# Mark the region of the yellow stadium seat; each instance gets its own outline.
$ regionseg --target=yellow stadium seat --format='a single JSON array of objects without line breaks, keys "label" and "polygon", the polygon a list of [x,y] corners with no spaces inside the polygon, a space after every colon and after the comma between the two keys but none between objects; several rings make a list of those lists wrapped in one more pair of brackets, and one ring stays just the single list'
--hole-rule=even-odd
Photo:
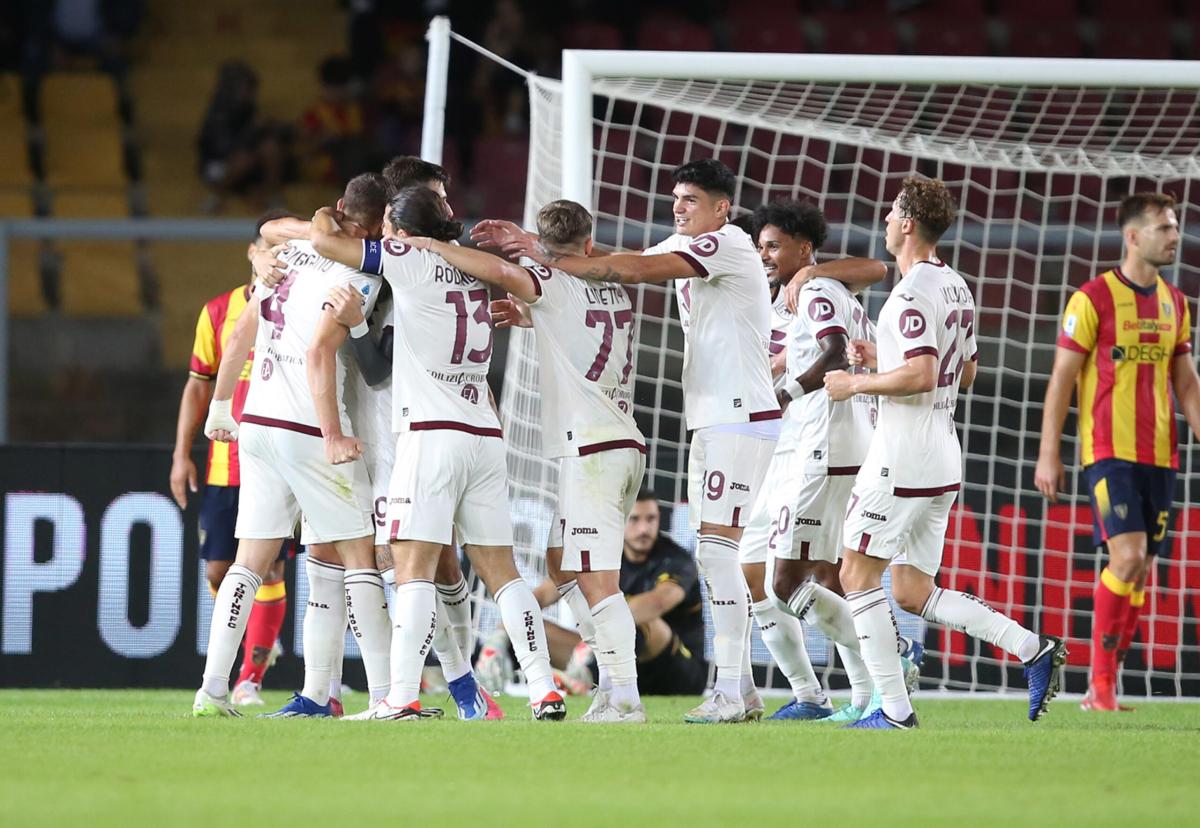
[{"label": "yellow stadium seat", "polygon": [[32,199],[30,190],[25,188],[0,187],[0,218],[29,218],[32,214]]},{"label": "yellow stadium seat", "polygon": [[48,310],[42,290],[37,241],[26,239],[10,240],[8,247],[9,256],[8,261],[8,307],[11,315],[21,317],[39,316]]},{"label": "yellow stadium seat", "polygon": [[143,310],[134,246],[131,242],[83,241],[67,241],[56,244],[61,257],[60,283],[63,313],[72,316],[95,317],[128,316],[141,314]]},{"label": "yellow stadium seat", "polygon": [[0,165],[0,187],[14,187],[29,186],[32,182],[32,175],[28,162],[27,128],[22,108],[20,85],[18,77],[11,74],[2,74],[0,78],[0,158],[4,158],[4,163]]},{"label": "yellow stadium seat", "polygon": [[40,95],[42,125],[45,137],[45,160],[47,181],[53,186],[92,186],[119,185],[125,182],[122,138],[115,89],[111,78],[101,73],[56,73],[47,76],[42,83]]},{"label": "yellow stadium seat", "polygon": [[249,265],[246,258],[247,242],[154,242],[151,247],[151,257],[159,282],[162,313],[162,350],[165,367],[185,369],[189,359],[195,332],[195,325],[201,309],[210,299],[249,281]]},{"label": "yellow stadium seat", "polygon": [[52,204],[52,215],[61,218],[117,218],[128,217],[130,213],[128,197],[123,189],[108,189],[106,190],[60,190],[55,193]]}]

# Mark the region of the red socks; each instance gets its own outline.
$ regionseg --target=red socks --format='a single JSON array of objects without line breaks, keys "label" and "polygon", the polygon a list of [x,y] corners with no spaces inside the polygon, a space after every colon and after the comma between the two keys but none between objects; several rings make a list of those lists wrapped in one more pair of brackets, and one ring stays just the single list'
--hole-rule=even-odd
[{"label": "red socks", "polygon": [[286,588],[283,580],[270,583],[265,583],[258,589],[248,622],[243,647],[243,660],[238,682],[250,680],[261,686],[267,667],[268,657],[278,637],[286,614],[287,604]]},{"label": "red socks", "polygon": [[1117,649],[1117,657],[1118,663],[1122,662],[1126,653],[1131,646],[1139,625],[1141,614],[1146,601],[1146,594],[1144,589],[1139,591],[1135,589],[1130,594],[1129,599],[1130,603],[1126,614],[1120,639]]},{"label": "red socks", "polygon": [[1095,588],[1091,662],[1091,674],[1093,683],[1110,685],[1115,683],[1117,667],[1117,650],[1124,632],[1131,605],[1130,597],[1135,583],[1121,581],[1106,566]]}]

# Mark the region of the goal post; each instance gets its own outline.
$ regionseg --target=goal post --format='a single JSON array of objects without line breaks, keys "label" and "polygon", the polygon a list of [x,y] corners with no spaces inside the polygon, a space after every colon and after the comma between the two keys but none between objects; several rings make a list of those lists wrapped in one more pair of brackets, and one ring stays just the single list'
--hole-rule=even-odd
[{"label": "goal post", "polygon": [[[977,594],[1030,627],[1069,638],[1068,691],[1084,689],[1088,662],[1092,591],[1101,558],[1092,550],[1090,512],[1075,458],[1074,424],[1069,420],[1062,453],[1072,472],[1067,494],[1056,506],[1044,503],[1032,486],[1044,391],[1054,353],[1058,319],[1073,289],[1118,262],[1122,248],[1114,210],[1123,194],[1159,188],[1177,197],[1183,238],[1177,263],[1165,272],[1190,298],[1200,293],[1200,231],[1191,206],[1200,176],[1200,62],[887,56],[636,52],[564,50],[561,81],[530,78],[530,163],[525,219],[551,198],[570,197],[595,211],[597,241],[618,250],[640,250],[670,234],[670,170],[691,157],[719,157],[738,175],[735,217],[779,197],[810,199],[824,208],[831,229],[821,257],[864,255],[891,261],[882,244],[883,217],[904,175],[919,173],[943,178],[959,200],[959,215],[939,248],[965,277],[976,295],[982,361],[975,385],[961,396],[957,417],[964,449],[964,487],[949,528],[940,583]],[[1123,690],[1130,694],[1199,695],[1200,513],[1190,507],[1197,478],[1186,424],[1180,418],[1181,463],[1173,553],[1153,573],[1147,609],[1123,675]],[[636,289],[637,331],[635,414],[649,442],[648,475],[667,504],[684,500],[687,434],[681,413],[682,336],[671,292],[657,285]],[[517,522],[525,521],[526,553],[534,559],[544,529],[537,516],[553,508],[554,470],[540,458],[533,335],[523,331],[511,341],[502,402]],[[1019,663],[996,649],[898,612],[902,630],[926,639],[925,686],[962,690],[1023,688]],[[875,316],[895,276],[863,297]],[[809,653],[827,665],[832,649],[810,632]],[[689,545],[683,506],[671,516],[677,539]],[[767,664],[766,652],[756,640],[755,661]]]}]

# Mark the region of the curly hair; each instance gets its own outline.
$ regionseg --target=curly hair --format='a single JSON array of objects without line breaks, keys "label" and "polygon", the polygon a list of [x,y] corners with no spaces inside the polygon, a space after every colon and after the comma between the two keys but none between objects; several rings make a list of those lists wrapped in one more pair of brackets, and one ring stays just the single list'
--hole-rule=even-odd
[{"label": "curly hair", "polygon": [[918,224],[918,231],[924,240],[931,243],[936,242],[955,220],[957,209],[955,201],[944,182],[936,178],[926,178],[922,176],[909,176],[904,179],[897,202],[898,208],[903,217],[912,219]]},{"label": "curly hair", "polygon": [[828,231],[826,220],[820,208],[811,202],[781,199],[758,206],[753,213],[753,237],[757,239],[763,228],[768,225],[775,226],[788,235],[811,242],[814,251],[820,249],[826,240]]}]

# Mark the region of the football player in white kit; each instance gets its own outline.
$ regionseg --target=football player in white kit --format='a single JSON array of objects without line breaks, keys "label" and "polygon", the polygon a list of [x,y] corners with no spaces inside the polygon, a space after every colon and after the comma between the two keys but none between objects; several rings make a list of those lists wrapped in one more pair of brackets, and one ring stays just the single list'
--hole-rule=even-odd
[{"label": "football player in white kit", "polygon": [[[552,523],[547,554],[561,596],[568,601],[584,639],[590,641],[607,685],[601,687],[583,721],[640,723],[647,721],[637,688],[635,620],[619,587],[625,525],[645,472],[645,442],[632,416],[634,314],[630,298],[622,286],[592,284],[555,269],[539,266],[524,268],[493,255],[424,239],[413,239],[412,245],[430,249],[463,271],[499,287],[528,306],[537,340],[544,455],[559,460],[558,513]],[[537,219],[541,245],[563,255],[586,256],[591,252],[592,217],[582,204],[560,199],[543,206]]]},{"label": "football player in white kit", "polygon": [[[834,713],[807,656],[801,619],[813,624],[836,643],[851,684],[852,700],[838,715],[838,720],[857,720],[869,702],[873,686],[860,657],[851,617],[837,583],[841,523],[854,474],[872,438],[875,399],[863,396],[851,402],[830,404],[821,381],[826,370],[845,368],[848,339],[872,339],[873,328],[854,293],[886,276],[886,266],[877,260],[850,258],[816,265],[815,254],[828,232],[822,212],[815,204],[783,200],[759,206],[753,214],[754,235],[774,293],[772,345],[777,391],[785,408],[781,436],[740,548],[743,571],[751,594],[751,609],[767,646],[792,688],[794,698],[769,718],[780,720],[830,719]],[[800,313],[793,316],[786,306],[784,288],[796,279],[802,280]],[[773,570],[773,589],[766,584],[768,569]],[[843,714],[850,709],[858,712],[850,719]]]},{"label": "football player in white kit", "polygon": [[565,718],[565,704],[554,687],[540,610],[528,584],[518,574],[513,561],[505,458],[499,422],[488,400],[487,373],[493,346],[488,288],[432,252],[416,250],[403,242],[409,236],[426,236],[450,242],[461,234],[461,225],[446,218],[438,194],[419,186],[404,189],[389,202],[383,243],[365,242],[339,231],[329,212],[318,212],[312,224],[313,244],[323,255],[384,276],[392,287],[396,320],[393,367],[393,431],[398,433],[396,459],[389,491],[387,521],[395,568],[398,621],[392,635],[392,688],[375,718],[414,719],[422,715],[418,695],[421,668],[438,629],[437,601],[433,578],[441,550],[455,532],[477,571],[493,593],[527,681],[534,718],[554,720]]},{"label": "football player in white kit", "polygon": [[[289,275],[246,311],[235,339],[223,357],[205,431],[211,439],[239,441],[243,475],[237,527],[238,555],[215,599],[203,685],[196,694],[193,715],[237,715],[227,698],[229,668],[245,628],[248,598],[253,596],[282,539],[290,536],[303,511],[316,534],[327,543],[324,553],[310,547],[307,567],[311,591],[304,623],[305,687],[276,716],[332,716],[327,693],[332,663],[348,621],[363,632],[364,661],[372,688],[387,686],[376,655],[387,651],[388,620],[383,585],[374,562],[367,471],[359,459],[361,450],[337,393],[345,368],[335,353],[348,332],[325,309],[325,295],[336,285],[352,285],[369,311],[377,297],[381,280],[319,256],[308,242],[296,241],[280,255]],[[339,205],[347,212],[347,232],[361,239],[379,233],[386,193],[381,176],[368,174],[351,180]],[[240,426],[230,416],[231,389],[252,344],[244,332],[255,329],[253,381]]]},{"label": "football player in white kit", "polygon": [[639,254],[618,254],[596,258],[562,255],[539,246],[533,236],[518,233],[504,246],[507,253],[528,255],[541,263],[596,282],[629,284],[674,282],[686,342],[682,378],[687,426],[693,431],[689,463],[689,494],[693,526],[699,529],[698,560],[705,575],[713,616],[716,681],[713,694],[684,718],[693,723],[735,722],[762,716],[762,708],[749,667],[749,601],[738,559],[739,544],[779,435],[781,412],[774,393],[769,358],[771,300],[762,262],[748,234],[729,221],[736,181],[732,171],[716,159],[699,159],[673,170],[675,234]]},{"label": "football player in white kit", "polygon": [[886,218],[886,249],[895,256],[901,277],[878,316],[878,346],[855,341],[852,359],[879,370],[872,374],[831,371],[823,379],[830,398],[838,402],[862,394],[879,394],[878,426],[856,479],[843,531],[844,547],[841,579],[859,638],[861,655],[882,697],[882,707],[847,727],[867,729],[909,729],[918,725],[902,676],[895,619],[881,585],[882,572],[891,564],[892,594],[903,609],[993,643],[1023,661],[1030,692],[1029,718],[1036,721],[1055,694],[1066,649],[1061,640],[1029,631],[974,596],[935,586],[950,511],[961,484],[962,456],[954,416],[959,389],[974,382],[978,358],[973,297],[963,278],[937,257],[936,243],[955,218],[954,200],[941,180],[907,177]]}]

